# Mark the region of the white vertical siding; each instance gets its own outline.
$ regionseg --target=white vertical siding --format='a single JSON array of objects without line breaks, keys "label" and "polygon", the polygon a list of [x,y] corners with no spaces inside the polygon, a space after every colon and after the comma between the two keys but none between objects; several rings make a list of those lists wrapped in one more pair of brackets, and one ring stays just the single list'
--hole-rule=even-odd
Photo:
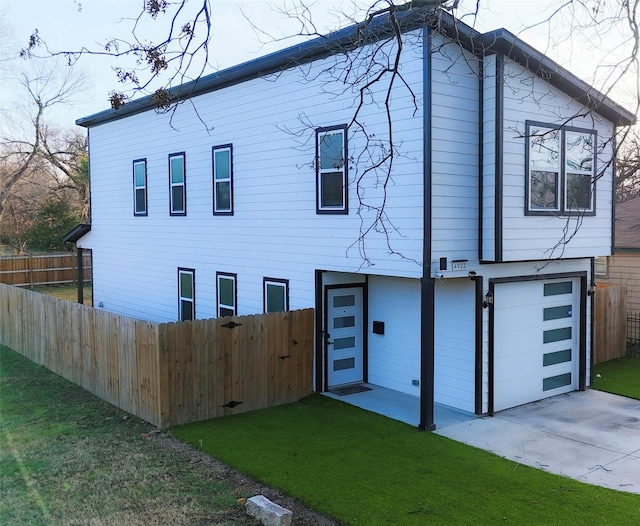
[{"label": "white vertical siding", "polygon": [[[368,338],[368,350],[369,362],[368,378],[370,383],[399,391],[411,395],[419,396],[420,388],[411,384],[413,379],[420,380],[420,330],[421,324],[420,289],[420,281],[416,279],[404,279],[375,276],[370,276],[368,284],[369,315]],[[372,334],[373,321],[383,321],[385,325],[385,335]]]},{"label": "white vertical siding", "polygon": [[[401,70],[413,93],[397,83],[392,98],[393,125],[399,154],[394,163],[393,178],[387,186],[385,210],[394,227],[389,232],[390,247],[404,257],[390,254],[386,237],[374,229],[366,235],[366,255],[376,266],[367,267],[356,244],[362,229],[367,227],[371,212],[360,210],[355,184],[365,165],[355,162],[366,138],[356,127],[349,133],[350,174],[349,215],[316,215],[315,137],[313,127],[349,123],[357,95],[314,75],[335,61],[335,57],[283,72],[276,77],[255,79],[197,97],[179,106],[176,113],[162,114],[150,111],[91,127],[92,232],[82,245],[95,251],[94,301],[115,312],[160,321],[177,320],[177,267],[196,269],[196,314],[198,318],[215,316],[215,271],[238,273],[238,314],[251,314],[263,311],[262,280],[265,276],[290,280],[291,309],[313,306],[313,269],[418,277],[422,274],[423,207],[422,58],[418,32],[408,35]],[[233,143],[234,216],[212,216],[211,146]],[[187,217],[169,217],[168,154],[186,152]],[[133,217],[132,160],[146,158],[148,177],[148,217]],[[385,137],[386,121],[378,104],[369,104],[360,116],[370,136]],[[373,174],[368,174],[359,186],[367,199],[381,203],[381,181]],[[421,106],[415,110],[413,95]],[[373,96],[381,98],[380,88]]]},{"label": "white vertical siding", "polygon": [[479,111],[479,72],[476,57],[461,49],[458,44],[436,34],[433,39],[431,82],[432,90],[432,234],[432,264],[446,256],[449,261],[459,259],[478,260],[478,233]]},{"label": "white vertical siding", "polygon": [[450,279],[443,282],[437,282],[435,292],[435,401],[468,412],[475,411],[475,283],[468,279]]}]

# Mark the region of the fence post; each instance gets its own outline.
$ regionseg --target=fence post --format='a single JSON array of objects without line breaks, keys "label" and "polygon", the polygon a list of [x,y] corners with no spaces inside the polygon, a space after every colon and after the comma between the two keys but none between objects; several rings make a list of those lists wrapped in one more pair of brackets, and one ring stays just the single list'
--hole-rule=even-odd
[{"label": "fence post", "polygon": [[29,254],[28,261],[29,270],[30,288],[33,289],[34,282],[33,273],[33,256],[30,252]]}]

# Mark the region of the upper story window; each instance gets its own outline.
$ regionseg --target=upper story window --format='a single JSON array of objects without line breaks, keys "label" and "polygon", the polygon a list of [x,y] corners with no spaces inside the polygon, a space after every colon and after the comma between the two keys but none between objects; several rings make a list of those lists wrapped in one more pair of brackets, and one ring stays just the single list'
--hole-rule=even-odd
[{"label": "upper story window", "polygon": [[324,214],[348,214],[347,148],[346,125],[327,128],[320,128],[316,130],[316,159],[317,213]]},{"label": "upper story window", "polygon": [[217,280],[217,317],[234,316],[237,312],[237,301],[236,274],[217,272],[216,276]]},{"label": "upper story window", "polygon": [[179,321],[195,320],[195,269],[179,268],[178,273],[179,313]]},{"label": "upper story window", "polygon": [[213,174],[213,211],[214,215],[233,215],[233,175],[232,152],[232,144],[226,145],[214,146],[212,150]]},{"label": "upper story window", "polygon": [[526,125],[527,154],[526,215],[551,215],[574,214],[593,215],[595,211],[595,157],[597,136],[595,131],[568,127],[562,127],[528,121]]},{"label": "upper story window", "polygon": [[146,159],[133,160],[133,177],[134,199],[134,216],[146,216],[148,212],[147,211],[147,174]]},{"label": "upper story window", "polygon": [[185,152],[169,155],[169,173],[170,195],[170,215],[186,215],[186,184],[185,161]]},{"label": "upper story window", "polygon": [[289,310],[288,299],[288,280],[277,279],[273,278],[264,278],[263,282],[264,286],[264,313],[288,311]]}]

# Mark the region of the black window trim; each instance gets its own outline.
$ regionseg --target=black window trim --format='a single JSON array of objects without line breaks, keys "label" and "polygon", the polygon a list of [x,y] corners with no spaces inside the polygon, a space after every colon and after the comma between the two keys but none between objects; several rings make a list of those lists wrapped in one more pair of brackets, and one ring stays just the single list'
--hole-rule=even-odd
[{"label": "black window trim", "polygon": [[192,279],[192,283],[193,297],[191,301],[192,305],[192,320],[196,320],[196,287],[195,270],[194,268],[178,267],[177,273],[178,281],[178,321],[188,321],[182,319],[182,299],[181,280],[180,278],[182,273],[190,274]]},{"label": "black window trim", "polygon": [[[598,141],[597,130],[564,125],[546,123],[541,121],[525,120],[525,193],[524,198],[525,216],[540,216],[587,217],[596,216],[597,181],[598,177],[597,172]],[[530,130],[533,125],[560,131],[561,155],[558,179],[557,197],[559,208],[552,210],[532,210],[529,205],[530,197]],[[592,170],[593,178],[591,193],[591,200],[592,206],[590,210],[570,209],[566,207],[566,198],[565,194],[566,178],[565,154],[566,148],[566,131],[584,133],[593,135],[594,139],[593,166]]]},{"label": "black window trim", "polygon": [[[329,215],[348,215],[349,212],[348,207],[349,202],[348,183],[348,139],[347,132],[348,128],[347,124],[341,124],[332,126],[315,128],[315,145],[316,191],[316,214]],[[343,147],[344,159],[345,159],[343,171],[343,196],[344,202],[342,208],[337,208],[333,209],[327,208],[321,208],[320,172],[319,145],[319,138],[323,133],[342,129],[344,142]]]},{"label": "black window trim", "polygon": [[[187,216],[187,202],[186,181],[187,177],[186,170],[186,154],[183,150],[182,152],[176,152],[168,155],[168,172],[169,194],[169,210],[170,216]],[[182,190],[184,207],[183,211],[173,211],[173,185],[171,179],[171,160],[175,157],[182,157],[183,167],[183,177]]]},{"label": "black window trim", "polygon": [[[147,158],[141,158],[139,159],[134,159],[132,162],[133,190],[133,216],[138,217],[148,216],[148,185],[147,162]],[[136,175],[135,171],[136,165],[142,163],[143,163],[144,167],[144,205],[144,212],[139,212],[137,209],[137,190],[142,187],[136,187]]]},{"label": "black window trim", "polygon": [[289,311],[289,280],[287,279],[274,278],[268,277],[263,277],[263,312],[268,314],[267,305],[267,285],[270,284],[278,285],[283,287],[285,296],[284,297],[285,308],[284,311]]},{"label": "black window trim", "polygon": [[[212,147],[212,179],[213,187],[212,191],[213,199],[213,216],[234,216],[234,194],[233,179],[234,181],[233,172],[233,147],[232,142],[228,144],[217,145]],[[230,178],[229,176],[230,192],[230,209],[228,210],[216,211],[216,190],[215,167],[215,152],[219,150],[224,150],[229,149]]]},{"label": "black window trim", "polygon": [[229,278],[233,279],[234,289],[234,297],[233,316],[237,316],[237,274],[233,273],[221,272],[216,272],[216,317],[224,317],[220,315],[220,278]]}]

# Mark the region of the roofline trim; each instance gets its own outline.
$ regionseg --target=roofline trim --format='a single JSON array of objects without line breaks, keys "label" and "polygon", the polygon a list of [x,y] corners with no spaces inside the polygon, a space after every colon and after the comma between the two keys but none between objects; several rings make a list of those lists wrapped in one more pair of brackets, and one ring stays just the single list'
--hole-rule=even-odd
[{"label": "roofline trim", "polygon": [[[479,56],[495,53],[503,54],[566,93],[591,110],[601,115],[616,125],[633,125],[636,121],[635,115],[505,29],[500,29],[482,34],[442,9],[430,7],[418,7],[395,12],[403,33],[417,29],[428,24],[453,39],[458,41],[468,50]],[[374,18],[370,23],[355,24],[324,36],[315,38],[232,67],[227,68],[169,89],[171,99],[180,102],[195,96],[225,88],[246,81],[282,71],[358,47],[364,43],[375,41],[387,35],[391,35],[393,30],[387,13]],[[110,109],[75,120],[78,126],[88,127],[120,119],[156,108],[154,95],[149,95],[125,104],[117,110]]]}]

